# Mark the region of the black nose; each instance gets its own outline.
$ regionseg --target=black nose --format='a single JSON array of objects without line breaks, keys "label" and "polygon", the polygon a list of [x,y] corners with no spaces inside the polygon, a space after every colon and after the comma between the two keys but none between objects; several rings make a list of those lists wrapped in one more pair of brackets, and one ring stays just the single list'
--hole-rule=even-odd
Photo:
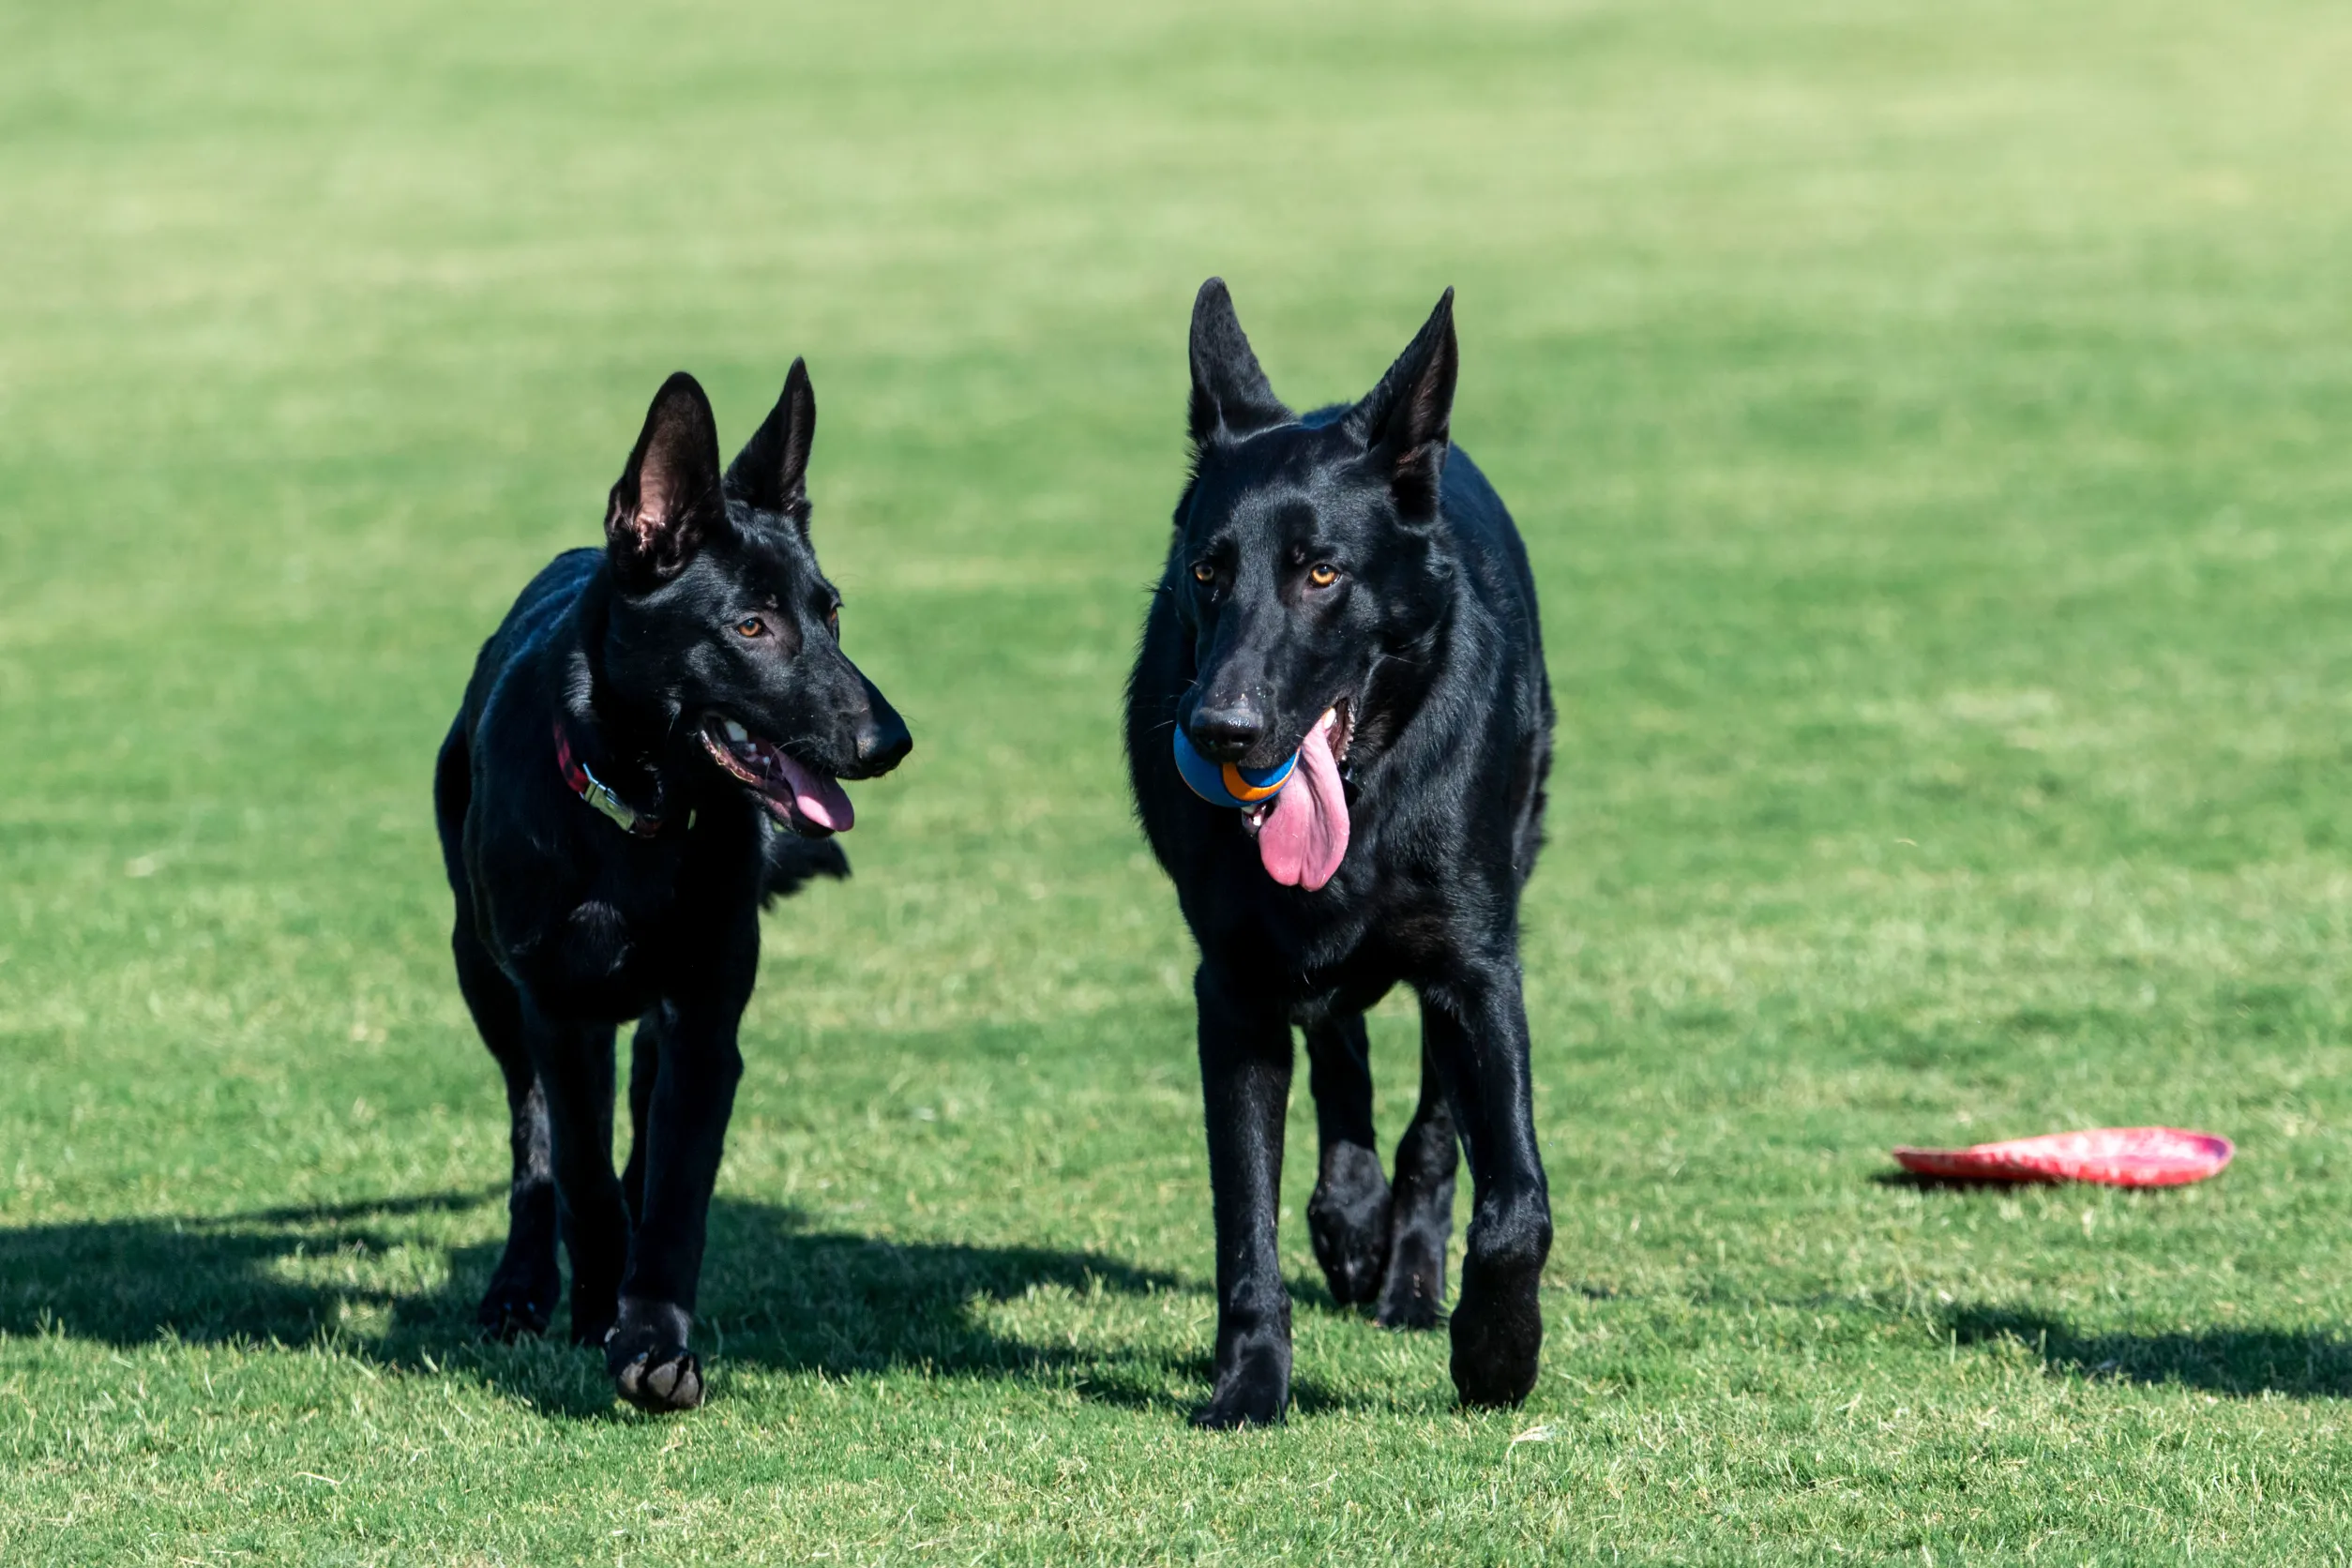
[{"label": "black nose", "polygon": [[875,776],[891,771],[912,751],[912,738],[905,722],[894,713],[881,717],[870,719],[860,725],[853,738],[855,758],[863,776]]},{"label": "black nose", "polygon": [[1217,762],[1236,762],[1266,735],[1268,723],[1261,710],[1245,699],[1214,706],[1205,705],[1196,709],[1186,730],[1196,748],[1204,756]]}]

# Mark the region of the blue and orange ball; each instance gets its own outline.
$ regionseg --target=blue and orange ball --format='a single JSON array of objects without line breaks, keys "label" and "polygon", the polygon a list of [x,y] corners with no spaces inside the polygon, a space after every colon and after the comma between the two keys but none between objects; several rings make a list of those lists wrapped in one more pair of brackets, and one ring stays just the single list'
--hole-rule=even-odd
[{"label": "blue and orange ball", "polygon": [[1245,808],[1261,804],[1277,795],[1297,765],[1296,753],[1270,769],[1244,769],[1229,763],[1216,763],[1202,756],[1194,746],[1181,725],[1173,730],[1175,761],[1181,776],[1197,795],[1213,805]]}]

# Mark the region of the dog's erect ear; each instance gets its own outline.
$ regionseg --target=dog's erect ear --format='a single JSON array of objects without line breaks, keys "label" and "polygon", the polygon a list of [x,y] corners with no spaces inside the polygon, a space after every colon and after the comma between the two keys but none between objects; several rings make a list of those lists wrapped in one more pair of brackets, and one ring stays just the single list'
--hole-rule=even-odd
[{"label": "dog's erect ear", "polygon": [[1214,277],[1205,281],[1197,296],[1190,332],[1191,393],[1189,414],[1190,437],[1198,451],[1222,432],[1236,436],[1289,421],[1294,416],[1274,393],[1241,326],[1224,280]]},{"label": "dog's erect ear", "polygon": [[813,392],[804,360],[795,357],[776,406],[730,466],[725,476],[725,494],[759,510],[786,514],[805,527],[810,515],[806,491],[806,475],[811,450],[816,415]]},{"label": "dog's erect ear", "polygon": [[606,526],[610,560],[624,590],[643,591],[677,575],[724,517],[716,421],[705,394],[693,377],[683,371],[671,375],[653,400],[642,430],[623,474],[611,491]]},{"label": "dog's erect ear", "polygon": [[1350,412],[1349,418],[1374,460],[1386,468],[1393,496],[1408,517],[1425,517],[1435,512],[1450,435],[1450,415],[1458,368],[1458,353],[1452,314],[1453,290],[1448,288],[1420,332],[1374,389]]}]

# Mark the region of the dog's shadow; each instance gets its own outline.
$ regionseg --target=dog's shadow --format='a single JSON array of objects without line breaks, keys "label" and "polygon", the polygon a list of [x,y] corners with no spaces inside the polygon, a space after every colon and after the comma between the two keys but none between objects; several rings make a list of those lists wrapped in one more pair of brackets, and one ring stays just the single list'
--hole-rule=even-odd
[{"label": "dog's shadow", "polygon": [[[474,1333],[474,1305],[497,1257],[497,1243],[448,1245],[436,1235],[437,1218],[498,1203],[502,1195],[473,1191],[320,1207],[274,1208],[218,1217],[133,1218],[0,1229],[0,1332],[58,1334],[127,1348],[165,1340],[202,1344],[324,1344],[381,1366],[472,1376],[551,1413],[618,1416],[599,1357],[565,1343],[562,1318],[548,1340],[509,1346],[483,1343]],[[1153,1349],[1088,1345],[1064,1333],[1038,1343],[993,1324],[998,1307],[1040,1294],[1145,1296],[1201,1288],[1098,1253],[892,1240],[812,1228],[796,1209],[723,1198],[714,1202],[700,1340],[723,1366],[850,1375],[912,1366],[932,1375],[1013,1378],[1064,1384],[1088,1399],[1179,1410],[1210,1372],[1205,1357]]]}]

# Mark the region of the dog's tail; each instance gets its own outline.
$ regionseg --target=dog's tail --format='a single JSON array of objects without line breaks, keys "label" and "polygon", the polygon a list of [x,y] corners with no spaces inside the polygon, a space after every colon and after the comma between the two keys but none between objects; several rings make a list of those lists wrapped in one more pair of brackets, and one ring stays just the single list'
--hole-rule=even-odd
[{"label": "dog's tail", "polygon": [[763,901],[770,904],[799,892],[808,882],[819,877],[845,880],[851,876],[850,863],[838,842],[833,838],[806,839],[771,825],[768,829],[764,855],[766,865],[762,887]]}]

